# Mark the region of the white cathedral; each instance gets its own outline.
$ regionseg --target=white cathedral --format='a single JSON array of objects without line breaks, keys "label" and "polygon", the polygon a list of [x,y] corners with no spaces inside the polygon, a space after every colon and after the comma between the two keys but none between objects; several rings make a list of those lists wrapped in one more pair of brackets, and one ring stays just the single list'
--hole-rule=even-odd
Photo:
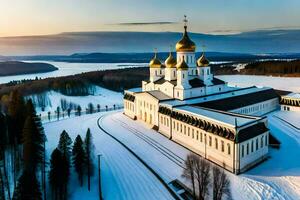
[{"label": "white cathedral", "polygon": [[184,32],[182,38],[176,45],[176,58],[172,56],[171,51],[163,65],[156,53],[149,64],[150,70],[150,75],[149,80],[142,81],[142,88],[137,88],[125,91],[124,98],[124,113],[129,117],[147,124],[170,139],[180,144],[194,152],[236,174],[242,173],[257,164],[265,160],[268,156],[269,134],[267,119],[264,115],[279,108],[279,97],[272,88],[258,88],[254,86],[245,88],[231,87],[221,80],[214,77],[209,66],[209,61],[203,52],[200,58],[197,59],[195,55],[196,45],[188,36],[186,20],[185,19]]}]

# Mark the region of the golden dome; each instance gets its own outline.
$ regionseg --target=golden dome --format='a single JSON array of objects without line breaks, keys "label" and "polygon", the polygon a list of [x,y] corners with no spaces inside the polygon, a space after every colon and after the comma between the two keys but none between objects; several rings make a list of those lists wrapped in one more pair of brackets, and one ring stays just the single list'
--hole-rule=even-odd
[{"label": "golden dome", "polygon": [[176,60],[173,56],[172,56],[171,51],[168,57],[165,61],[165,66],[168,68],[176,68],[177,61]]},{"label": "golden dome", "polygon": [[187,26],[184,26],[185,30],[182,38],[178,43],[177,41],[176,47],[176,51],[179,52],[195,52],[196,48],[196,46],[194,42],[190,39],[187,33]]},{"label": "golden dome", "polygon": [[177,70],[188,70],[188,66],[184,60],[183,60],[179,63],[178,63],[176,67],[177,67]]},{"label": "golden dome", "polygon": [[205,67],[209,65],[209,61],[204,54],[204,52],[203,52],[201,57],[197,60],[197,65],[200,67]]},{"label": "golden dome", "polygon": [[156,52],[153,58],[150,62],[149,64],[150,68],[161,68],[161,64],[162,65],[160,61],[157,57]]}]

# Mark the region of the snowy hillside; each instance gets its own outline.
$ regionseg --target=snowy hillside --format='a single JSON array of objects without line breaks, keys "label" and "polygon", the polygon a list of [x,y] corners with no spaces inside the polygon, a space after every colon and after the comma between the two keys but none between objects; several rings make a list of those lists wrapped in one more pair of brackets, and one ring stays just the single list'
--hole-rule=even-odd
[{"label": "snowy hillside", "polygon": [[[114,105],[118,106],[122,106],[122,104],[123,94],[116,92],[97,86],[95,86],[94,89],[94,93],[93,95],[85,96],[67,96],[60,93],[59,92],[51,91],[38,95],[33,95],[28,97],[28,98],[32,98],[34,103],[36,104],[36,107],[37,113],[42,114],[42,116],[46,116],[49,110],[52,113],[56,110],[59,105],[60,109],[62,106],[62,101],[65,101],[68,105],[68,107],[71,103],[73,107],[80,105],[83,111],[87,108],[89,103],[92,103],[96,109],[98,103],[101,107],[101,109],[105,107],[106,106],[111,107]],[[44,112],[42,109],[41,105],[45,105]]]}]

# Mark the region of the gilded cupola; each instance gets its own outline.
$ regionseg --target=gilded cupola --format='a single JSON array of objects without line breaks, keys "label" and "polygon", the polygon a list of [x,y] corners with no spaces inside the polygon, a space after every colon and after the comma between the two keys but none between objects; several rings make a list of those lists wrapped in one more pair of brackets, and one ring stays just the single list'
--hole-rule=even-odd
[{"label": "gilded cupola", "polygon": [[177,67],[177,70],[188,70],[189,67],[188,66],[185,61],[186,60],[180,60],[182,61],[178,63],[176,67]]},{"label": "gilded cupola", "polygon": [[171,51],[168,57],[165,61],[165,66],[168,68],[176,68],[177,61],[176,60],[172,55]]},{"label": "gilded cupola", "polygon": [[162,65],[160,61],[157,57],[157,53],[155,51],[155,54],[153,58],[151,60],[149,64],[150,68],[161,68]]},{"label": "gilded cupola", "polygon": [[197,61],[197,66],[200,67],[205,67],[209,65],[209,61],[206,57],[204,53],[204,51],[201,56]]},{"label": "gilded cupola", "polygon": [[179,52],[195,52],[196,48],[196,46],[194,42],[189,38],[187,31],[187,20],[185,15],[184,24],[185,22],[184,27],[184,31],[183,36],[179,42],[177,42],[176,47],[176,51]]}]

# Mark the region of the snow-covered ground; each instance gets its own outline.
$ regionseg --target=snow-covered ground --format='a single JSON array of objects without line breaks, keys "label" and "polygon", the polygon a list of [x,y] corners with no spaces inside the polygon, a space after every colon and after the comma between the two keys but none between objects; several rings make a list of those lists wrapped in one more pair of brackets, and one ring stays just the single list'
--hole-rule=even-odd
[{"label": "snow-covered ground", "polygon": [[[300,152],[296,150],[300,148],[299,137],[300,139],[300,133],[292,127],[284,123],[272,115],[280,113],[272,113],[269,117],[269,124],[271,131],[282,143],[280,150],[270,149],[270,159],[251,170],[238,176],[228,173],[231,181],[231,190],[233,199],[243,199],[247,200],[256,199],[300,199]],[[101,122],[104,128],[129,146],[136,152],[163,177],[167,182],[177,178],[183,181],[181,176],[183,160],[184,160],[189,151],[181,146],[173,142],[156,132],[148,128],[140,122],[132,121],[120,113],[107,116]]]},{"label": "snow-covered ground", "polygon": [[300,78],[290,77],[281,77],[263,76],[243,75],[222,75],[217,77],[229,83],[229,85],[234,86],[242,87],[246,87],[255,85],[259,87],[272,87],[276,89],[296,92],[300,92]]},{"label": "snow-covered ground", "polygon": [[[98,103],[101,107],[101,109],[105,108],[105,106],[111,107],[114,105],[118,106],[122,106],[123,94],[121,93],[116,92],[97,86],[95,86],[95,92],[93,95],[83,96],[67,96],[62,94],[58,92],[52,91],[47,92],[42,95],[45,100],[46,104],[45,110],[43,112],[41,108],[41,107],[36,106],[37,113],[43,115],[41,116],[46,116],[49,110],[52,114],[53,114],[55,110],[56,110],[58,106],[61,107],[61,100],[66,100],[67,104],[71,103],[75,105],[80,105],[82,109],[83,113],[85,110],[85,108],[87,108],[89,103],[92,103],[96,109]],[[36,102],[38,101],[38,98],[41,98],[41,95],[33,95],[28,97],[31,98]]]},{"label": "snow-covered ground", "polygon": [[[48,139],[47,146],[47,153],[49,158],[51,153],[58,143],[60,134],[63,130],[67,131],[73,140],[74,140],[78,133],[84,138],[87,128],[91,128],[92,133],[95,146],[95,154],[102,154],[101,161],[101,169],[103,192],[103,198],[109,200],[126,199],[173,199],[170,194],[154,175],[123,147],[99,129],[97,125],[97,120],[103,113],[99,114],[86,115],[56,122],[45,124],[45,130]],[[76,174],[72,175],[69,189],[70,199],[75,200],[80,200],[84,198],[86,200],[98,199],[98,184],[97,173],[92,177],[91,192],[88,192],[87,187],[80,188],[78,182]]]},{"label": "snow-covered ground", "polygon": [[[52,123],[45,124],[45,129],[48,139],[47,147],[48,157],[58,143],[59,135],[64,129],[70,134],[73,140],[78,133],[84,137],[87,128],[91,128],[93,134],[96,150],[96,154],[102,154],[102,173],[103,193],[105,199],[173,199],[157,179],[134,157],[125,149],[101,131],[97,125],[98,118],[102,117],[99,123],[103,128],[123,142],[144,160],[149,165],[167,182],[178,178],[184,182],[181,176],[183,163],[185,158],[189,151],[181,146],[169,140],[146,125],[138,121],[134,121],[126,117],[120,112],[114,112],[107,115],[99,114],[86,115]],[[227,172],[231,182],[231,190],[233,199],[241,200],[272,199],[300,199],[300,131],[274,116],[285,116],[284,120],[291,120],[294,116],[294,112],[282,114],[282,111],[278,111],[269,115],[269,127],[273,135],[281,141],[281,147],[279,150],[270,148],[270,159],[245,173],[237,176]],[[86,188],[78,188],[76,176],[72,176],[70,187],[71,199],[81,199],[83,195],[87,199],[96,199],[98,194],[97,176],[94,176],[92,183],[92,191],[88,192]]]}]

